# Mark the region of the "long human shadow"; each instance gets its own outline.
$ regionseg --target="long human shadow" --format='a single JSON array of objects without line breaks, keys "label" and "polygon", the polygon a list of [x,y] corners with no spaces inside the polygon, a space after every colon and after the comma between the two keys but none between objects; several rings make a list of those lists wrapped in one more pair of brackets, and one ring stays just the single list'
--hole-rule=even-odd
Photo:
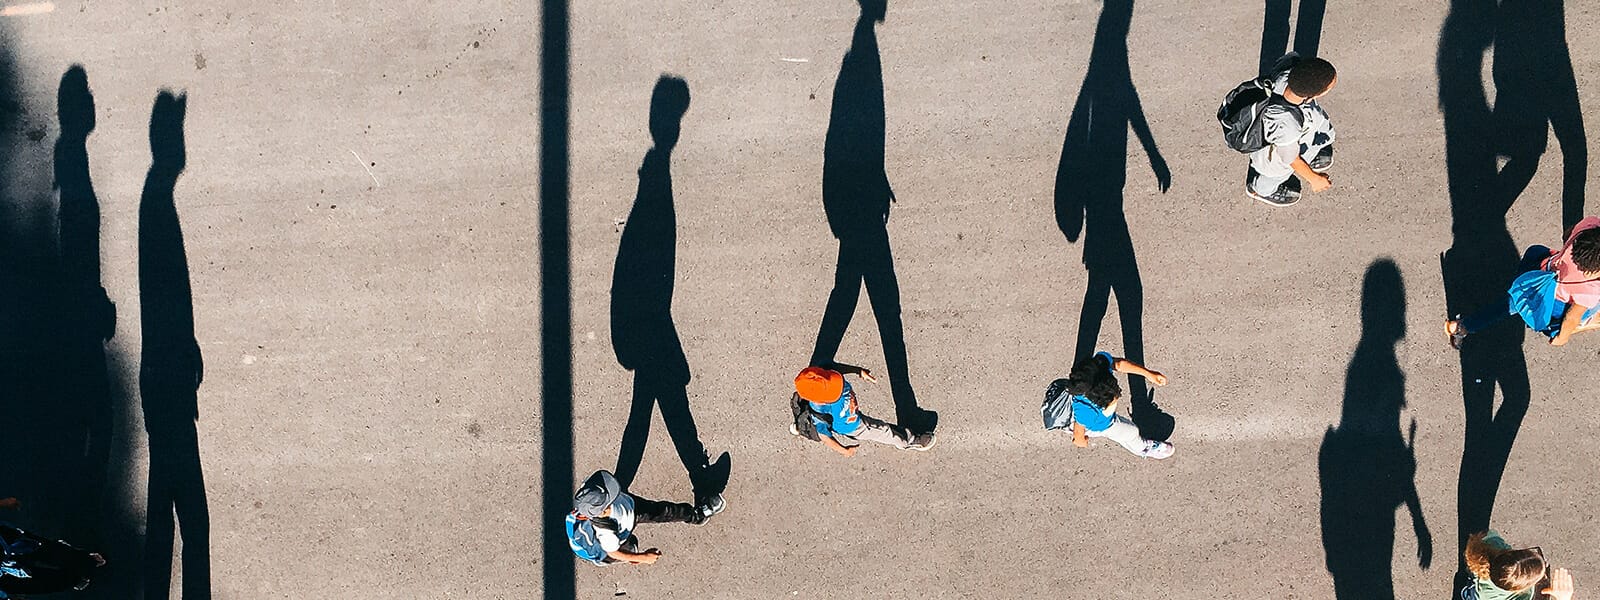
[{"label": "long human shadow", "polygon": [[197,390],[203,379],[203,359],[194,334],[193,303],[183,236],[174,203],[174,188],[186,162],[183,126],[187,97],[162,90],[156,97],[150,123],[150,140],[153,159],[140,200],[138,246],[142,341],[140,392],[149,449],[148,498],[144,561],[145,598],[168,598],[170,593],[175,524],[181,539],[182,599],[210,599],[209,517],[196,429],[198,414]]},{"label": "long human shadow", "polygon": [[659,406],[663,421],[692,482],[697,501],[723,491],[728,479],[729,458],[725,452],[715,465],[710,464],[690,409],[686,388],[692,376],[671,312],[675,276],[676,222],[671,170],[671,152],[679,138],[681,120],[689,105],[691,95],[684,79],[663,75],[654,86],[649,115],[649,127],[654,143],[640,166],[638,191],[621,236],[611,292],[611,324],[613,347],[620,365],[634,372],[633,400],[624,433],[615,474],[625,489],[634,479],[647,444],[653,407]]},{"label": "long human shadow", "polygon": [[[1163,192],[1170,186],[1171,175],[1149,128],[1129,69],[1127,40],[1133,9],[1133,0],[1106,0],[1100,15],[1087,72],[1068,124],[1054,189],[1055,213],[1058,226],[1071,244],[1083,237],[1083,262],[1089,277],[1079,319],[1076,353],[1078,359],[1095,353],[1099,333],[1113,293],[1117,299],[1123,338],[1122,356],[1141,364],[1145,361],[1142,325],[1143,297],[1142,283],[1124,208],[1129,128],[1138,137]],[[1129,376],[1131,414],[1146,439],[1166,440],[1171,436],[1176,420],[1158,407],[1143,378]]]},{"label": "long human shadow", "polygon": [[[1276,61],[1290,49],[1290,17],[1293,0],[1265,0],[1264,20],[1258,73],[1266,75]],[[1292,50],[1304,57],[1318,56],[1327,0],[1301,0],[1294,30]]]},{"label": "long human shadow", "polygon": [[105,344],[115,335],[116,311],[101,283],[100,208],[90,175],[86,141],[95,126],[95,109],[85,70],[76,64],[63,74],[58,91],[58,118],[62,128],[54,150],[54,178],[59,200],[58,238],[62,279],[59,330],[62,334],[63,364],[70,377],[63,380],[62,398],[83,414],[85,427],[64,440],[68,448],[76,448],[84,460],[78,479],[84,483],[82,496],[72,499],[78,515],[96,514],[102,507],[110,461],[113,408]]},{"label": "long human shadow", "polygon": [[883,21],[887,10],[885,0],[859,0],[862,9],[854,28],[851,46],[843,59],[834,90],[829,126],[825,137],[822,198],[829,225],[840,244],[834,283],[819,329],[811,360],[812,365],[832,365],[858,302],[861,288],[865,285],[883,346],[887,373],[899,423],[915,431],[930,432],[937,427],[937,413],[920,408],[910,381],[899,290],[887,227],[890,205],[896,199],[885,172],[886,130],[882,68],[874,24]]},{"label": "long human shadow", "polygon": [[[1482,76],[1485,57],[1492,47],[1496,74],[1535,59],[1525,53],[1562,47],[1559,57],[1566,57],[1560,7],[1554,9],[1555,27],[1547,30],[1505,24],[1501,19],[1525,23],[1528,15],[1535,13],[1542,24],[1551,26],[1548,8],[1530,11],[1499,6],[1494,0],[1453,0],[1441,32],[1437,60],[1440,106],[1445,126],[1447,179],[1452,211],[1452,245],[1440,258],[1449,315],[1468,312],[1503,295],[1514,277],[1521,252],[1507,228],[1506,215],[1527,185],[1529,161],[1516,162],[1530,148],[1543,148],[1549,131],[1541,123],[1535,127],[1500,127],[1506,112],[1492,109]],[[1459,558],[1469,534],[1487,529],[1510,453],[1532,397],[1523,346],[1524,328],[1514,319],[1468,337],[1459,354],[1465,416],[1465,437],[1458,481],[1457,576],[1451,594],[1467,582],[1466,570]],[[1562,202],[1563,220],[1572,224],[1583,211],[1581,187],[1567,186]],[[1572,80],[1553,77],[1551,95],[1575,99]],[[1563,116],[1557,134],[1572,140],[1574,123],[1581,134],[1581,124]],[[1499,89],[1496,101],[1525,102],[1519,91]],[[1500,156],[1513,156],[1503,169],[1496,163]],[[1496,409],[1496,388],[1501,399]]]},{"label": "long human shadow", "polygon": [[[128,598],[137,586],[140,537],[138,518],[126,505],[132,500],[129,394],[111,371],[123,360],[106,345],[115,333],[116,309],[101,284],[100,207],[90,174],[86,142],[95,126],[95,104],[84,68],[75,64],[64,73],[58,86],[57,109],[60,131],[51,155],[55,206],[36,220],[17,208],[37,204],[28,185],[8,188],[0,220],[0,302],[0,414],[13,425],[0,440],[0,496],[18,496],[24,504],[19,514],[4,516],[32,530],[103,554],[111,564],[94,572],[94,585],[80,595],[89,598]],[[8,174],[11,159],[33,150],[12,145],[22,107],[8,53],[0,47],[0,172]],[[27,175],[7,179],[26,181]]]},{"label": "long human shadow", "polygon": [[1404,282],[1399,268],[1389,259],[1380,259],[1369,266],[1364,279],[1361,307],[1362,334],[1348,367],[1340,423],[1326,432],[1319,454],[1322,540],[1327,568],[1334,581],[1336,597],[1342,600],[1382,600],[1395,598],[1392,566],[1397,508],[1407,507],[1418,542],[1420,567],[1430,567],[1433,545],[1415,483],[1416,463],[1414,444],[1416,422],[1412,420],[1410,440],[1402,437],[1398,420],[1406,403],[1405,380],[1394,347],[1406,334]]},{"label": "long human shadow", "polygon": [[61,301],[58,305],[62,375],[59,405],[80,413],[82,426],[73,428],[73,434],[59,438],[80,460],[72,477],[74,491],[57,500],[67,519],[63,530],[78,543],[97,550],[114,562],[97,574],[89,595],[100,597],[126,597],[137,587],[141,540],[126,500],[132,497],[130,398],[120,379],[110,377],[108,342],[115,336],[116,308],[101,284],[101,208],[92,183],[86,143],[96,124],[94,100],[84,67],[75,64],[63,74],[58,89],[58,119],[62,128],[54,149],[54,180],[59,202],[58,239],[61,268]]},{"label": "long human shadow", "polygon": [[1507,160],[1501,168],[1501,193],[1512,198],[1520,195],[1535,175],[1552,129],[1562,152],[1563,180],[1562,206],[1563,230],[1571,227],[1584,217],[1587,155],[1586,135],[1570,53],[1566,43],[1563,2],[1559,0],[1519,0],[1501,2],[1496,10],[1492,73],[1496,93],[1493,105],[1494,129],[1501,134],[1495,141],[1496,153]]}]

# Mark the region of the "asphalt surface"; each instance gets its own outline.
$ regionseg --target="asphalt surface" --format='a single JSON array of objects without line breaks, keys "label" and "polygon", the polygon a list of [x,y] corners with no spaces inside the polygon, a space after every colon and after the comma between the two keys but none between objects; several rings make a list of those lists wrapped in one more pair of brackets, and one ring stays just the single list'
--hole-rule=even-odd
[{"label": "asphalt surface", "polygon": [[[613,289],[648,289],[648,324],[677,336],[691,378],[682,389],[706,450],[731,455],[726,511],[704,526],[643,525],[638,533],[665,556],[652,567],[575,565],[578,598],[1387,598],[1449,598],[1461,535],[1485,522],[1574,571],[1582,597],[1600,572],[1590,441],[1600,430],[1592,404],[1600,336],[1555,349],[1509,327],[1452,351],[1439,321],[1494,294],[1524,245],[1559,243],[1565,215],[1582,214],[1582,123],[1598,122],[1593,5],[1452,3],[1329,4],[1317,53],[1340,67],[1339,85],[1323,101],[1339,131],[1333,189],[1279,210],[1243,196],[1244,157],[1223,147],[1212,114],[1223,93],[1257,71],[1264,25],[1261,3],[890,3],[883,23],[860,28],[854,2],[754,3],[575,3],[572,15],[571,235],[575,477],[617,465],[637,382],[617,353],[674,347],[663,332],[618,343]],[[482,2],[309,3],[115,7],[67,0],[45,14],[0,16],[9,72],[0,250],[5,284],[7,455],[0,491],[25,503],[4,519],[106,551],[112,569],[83,597],[138,598],[172,555],[173,598],[208,571],[213,598],[523,598],[565,586],[542,580],[541,524],[539,494],[538,7]],[[864,413],[894,419],[896,384],[938,415],[938,446],[923,454],[871,445],[849,460],[787,434],[789,380],[810,360],[840,254],[822,190],[829,156],[857,177],[874,172],[874,69],[858,63],[840,99],[841,58],[870,39],[881,67],[884,172],[894,197],[887,226],[903,326],[907,376],[860,387]],[[1171,419],[1175,457],[1143,461],[1100,439],[1084,450],[1039,425],[1040,394],[1087,346],[1132,354],[1172,379],[1153,399]],[[66,242],[56,151],[58,84],[74,63],[85,70],[97,121],[84,146],[99,213],[98,250]],[[178,550],[151,547],[151,481],[193,493],[195,476],[151,473],[152,440],[182,439],[175,464],[203,467],[206,517],[178,522]],[[184,93],[184,168],[169,191],[180,229],[140,214],[164,196],[152,182],[151,116],[160,89]],[[154,401],[140,370],[187,373],[182,296],[148,284],[186,275],[203,375],[191,412]],[[655,415],[631,489],[645,497],[688,501],[691,485],[663,418]],[[652,90],[663,73],[683,78],[691,97],[676,146],[647,165]],[[863,291],[836,358],[889,372],[869,289]],[[96,253],[116,333],[102,344],[74,290],[71,266]],[[632,252],[672,281],[618,277],[627,229],[651,242]],[[1543,150],[1525,190],[1516,179]],[[1559,76],[1567,50],[1576,80]]]}]

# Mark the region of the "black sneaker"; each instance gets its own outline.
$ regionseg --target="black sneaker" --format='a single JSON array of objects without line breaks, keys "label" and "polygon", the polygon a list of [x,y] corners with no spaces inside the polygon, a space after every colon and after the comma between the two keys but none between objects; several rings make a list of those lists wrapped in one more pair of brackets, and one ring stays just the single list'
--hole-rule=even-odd
[{"label": "black sneaker", "polygon": [[1333,161],[1333,148],[1331,144],[1321,149],[1318,154],[1307,163],[1313,171],[1320,173],[1324,173],[1331,168]]},{"label": "black sneaker", "polygon": [[1245,191],[1248,196],[1270,205],[1281,207],[1293,205],[1301,199],[1301,185],[1298,178],[1292,176],[1280,185],[1278,189],[1269,195],[1261,195],[1254,190],[1253,182],[1257,174],[1252,170],[1247,180]]},{"label": "black sneaker", "polygon": [[694,524],[702,524],[725,509],[726,503],[724,499],[719,493],[706,498],[695,509],[697,518]]}]

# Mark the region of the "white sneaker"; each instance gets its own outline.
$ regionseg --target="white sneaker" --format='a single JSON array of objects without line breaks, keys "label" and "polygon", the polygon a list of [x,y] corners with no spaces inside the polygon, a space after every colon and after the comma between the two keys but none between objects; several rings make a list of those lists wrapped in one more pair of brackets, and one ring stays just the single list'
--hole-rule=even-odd
[{"label": "white sneaker", "polygon": [[1175,450],[1174,446],[1170,443],[1162,441],[1147,440],[1142,456],[1157,459],[1164,459],[1172,456]]}]

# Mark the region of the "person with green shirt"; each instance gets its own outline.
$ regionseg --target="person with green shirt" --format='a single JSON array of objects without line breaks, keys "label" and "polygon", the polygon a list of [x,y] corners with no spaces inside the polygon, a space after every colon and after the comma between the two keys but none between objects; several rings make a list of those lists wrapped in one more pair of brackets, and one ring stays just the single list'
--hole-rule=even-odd
[{"label": "person with green shirt", "polygon": [[1472,580],[1460,593],[1461,600],[1571,600],[1574,592],[1573,578],[1565,568],[1552,569],[1539,547],[1515,549],[1496,531],[1488,530],[1471,535],[1464,551],[1464,560]]}]

